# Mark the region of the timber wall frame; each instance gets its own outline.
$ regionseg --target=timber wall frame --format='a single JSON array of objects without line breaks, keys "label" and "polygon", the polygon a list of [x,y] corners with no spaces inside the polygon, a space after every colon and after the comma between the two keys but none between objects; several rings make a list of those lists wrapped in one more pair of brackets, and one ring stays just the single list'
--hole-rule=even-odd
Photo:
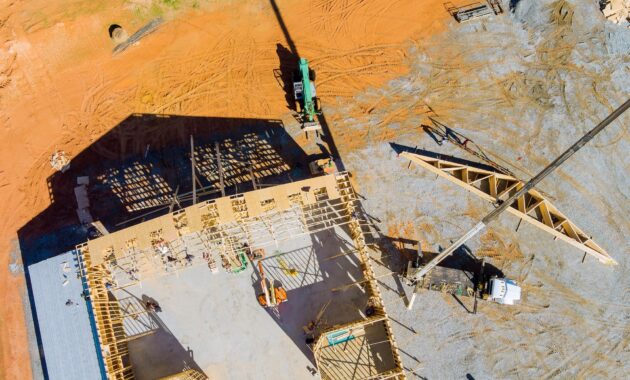
[{"label": "timber wall frame", "polygon": [[[267,230],[269,237],[263,244],[275,244],[275,239],[280,239],[280,235],[295,236],[349,223],[351,218],[343,214],[344,207],[337,186],[336,176],[347,177],[349,173],[338,173],[252,191],[202,202],[101,237],[87,242],[94,266],[113,258],[122,259],[129,255],[130,241],[135,251],[152,250],[156,239],[172,242],[185,235],[200,233],[206,234],[207,240],[223,241],[231,236],[236,239],[252,240],[257,234]],[[288,224],[281,234],[268,228],[270,220],[287,214],[292,213],[302,221],[299,225]]]},{"label": "timber wall frame", "polygon": [[[352,219],[339,192],[336,175],[329,175],[203,202],[87,242],[93,263],[105,263],[112,276],[111,290],[139,283],[143,276],[162,271],[176,271],[183,268],[186,257],[186,241],[193,239],[204,245],[206,251],[212,253],[207,262],[198,258],[191,259],[184,265],[208,264],[215,259],[215,254],[219,255],[226,269],[241,265],[238,256],[239,252],[247,253],[258,248],[275,247],[278,242],[321,231],[337,226],[348,225]],[[178,266],[163,266],[165,254],[158,251],[167,246],[169,255],[179,260]],[[337,177],[346,178],[348,173],[339,173]],[[243,247],[242,242],[248,243]]]},{"label": "timber wall frame", "polygon": [[[606,264],[618,264],[609,254],[548,201],[539,191],[532,189],[521,197],[507,209],[512,214],[566,242]],[[399,155],[406,158],[424,168],[462,187],[488,201],[495,203],[500,200],[504,200],[524,186],[523,182],[509,175],[478,168],[442,158],[437,158],[409,152],[403,152]]]},{"label": "timber wall frame", "polygon": [[[150,262],[155,247],[151,244],[159,230],[159,239],[174,244],[191,235],[203,235],[207,244],[219,244],[225,249],[232,247],[234,241],[247,241],[249,250],[262,246],[271,245],[275,242],[346,225],[355,244],[365,279],[363,284],[376,313],[368,321],[383,321],[386,336],[391,346],[395,368],[373,379],[405,379],[399,353],[370,261],[364,234],[369,225],[364,219],[360,203],[350,181],[349,173],[342,172],[221,198],[200,203],[87,242],[77,247],[82,275],[86,283],[91,300],[100,347],[103,357],[108,379],[122,380],[133,379],[133,373],[128,356],[127,343],[132,337],[126,335],[122,321],[124,317],[118,300],[110,298],[110,292],[117,288],[114,276],[116,271],[132,271],[132,281],[123,286],[127,286],[141,281],[140,277],[146,270],[153,271],[160,268]],[[364,320],[351,322],[352,325],[365,324]],[[262,233],[263,238],[255,238]],[[150,263],[143,267],[142,262]]]},{"label": "timber wall frame", "polygon": [[[336,325],[323,331],[315,343],[313,347],[314,356],[323,380],[332,380],[336,379],[335,375],[329,372],[330,371],[321,365],[327,360],[321,356],[322,349],[326,347],[327,335],[339,331],[348,330],[352,331],[382,322],[384,323],[386,342],[388,342],[392,348],[393,357],[395,366],[393,369],[370,376],[369,379],[379,380],[388,379],[406,379],[395,344],[391,331],[391,326],[388,327],[389,320],[385,314],[376,314],[365,319],[344,324]],[[361,380],[361,378],[356,379]]]},{"label": "timber wall frame", "polygon": [[91,258],[87,244],[77,246],[80,273],[87,286],[87,295],[90,301],[99,344],[97,348],[101,353],[107,379],[116,380],[129,380],[134,379],[134,374],[130,363],[127,343],[129,339],[124,330],[123,322],[124,316],[117,301],[111,298],[106,284],[109,280],[109,273],[103,264],[95,266],[91,265]]},{"label": "timber wall frame", "polygon": [[[391,323],[387,315],[384,303],[370,260],[364,232],[364,228],[369,228],[369,223],[362,218],[363,213],[360,203],[347,175],[343,176],[337,176],[338,190],[347,214],[351,219],[348,225],[351,237],[354,241],[364,278],[363,285],[369,297],[371,305],[374,309],[374,314],[366,319],[330,327],[319,334],[313,346],[314,357],[318,368],[322,371],[319,354],[326,334],[339,330],[364,326],[382,321],[384,325],[386,337],[391,347],[395,367],[391,370],[374,376],[369,379],[397,379],[402,380],[406,379],[402,362],[394,336]],[[324,379],[332,378],[321,373]]]},{"label": "timber wall frame", "polygon": [[194,369],[189,369],[180,373],[160,378],[160,379],[157,380],[208,380],[208,377]]}]

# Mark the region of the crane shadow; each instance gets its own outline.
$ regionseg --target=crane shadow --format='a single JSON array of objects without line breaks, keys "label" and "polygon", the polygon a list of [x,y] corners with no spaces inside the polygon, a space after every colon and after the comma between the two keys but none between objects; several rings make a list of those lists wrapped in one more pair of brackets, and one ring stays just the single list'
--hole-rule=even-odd
[{"label": "crane shadow", "polygon": [[[274,70],[274,76],[278,79],[282,79],[282,84],[289,109],[295,110],[293,102],[293,93],[291,80],[293,71],[297,68],[297,64],[300,57],[295,41],[290,34],[281,12],[275,0],[270,0],[270,4],[273,10],[288,47],[285,47],[280,44],[276,44],[279,61],[280,59],[279,69]],[[323,111],[318,117],[318,121],[321,127],[321,133],[319,137],[325,143],[330,154],[334,159],[339,171],[344,171],[346,170],[333,137],[331,129]],[[317,67],[312,68],[317,72]]]}]

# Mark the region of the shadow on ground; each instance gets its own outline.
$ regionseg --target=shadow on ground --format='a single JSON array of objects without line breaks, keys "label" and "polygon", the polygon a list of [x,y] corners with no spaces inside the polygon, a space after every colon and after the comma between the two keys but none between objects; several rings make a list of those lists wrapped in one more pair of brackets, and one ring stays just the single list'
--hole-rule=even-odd
[{"label": "shadow on ground", "polygon": [[[128,343],[129,347],[129,351],[135,354],[130,356],[137,377],[140,368],[142,369],[141,373],[148,379],[162,377],[166,375],[178,373],[184,369],[193,369],[200,373],[205,373],[195,360],[194,355],[194,351],[189,347],[184,347],[159,316],[161,310],[158,305],[155,310],[148,312],[148,317],[155,328],[152,332],[137,339],[131,339]],[[144,306],[150,300],[158,304],[153,298],[143,294],[141,298],[133,297]],[[149,351],[144,347],[154,347]]]},{"label": "shadow on ground", "polygon": [[[377,265],[382,267],[388,271],[393,279],[395,288],[389,285],[384,281],[376,279],[380,286],[397,294],[406,307],[410,301],[408,297],[413,291],[412,287],[404,284],[402,278],[410,261],[415,260],[418,256],[418,247],[420,243],[418,240],[384,234],[375,224],[381,221],[363,211],[362,215],[366,222],[371,224],[370,231],[366,234],[368,243],[375,248],[371,260]],[[463,271],[472,282],[477,285],[491,277],[496,276],[501,278],[505,275],[500,269],[489,263],[484,263],[482,275],[482,262],[471,250],[467,245],[462,245],[440,263],[438,266]],[[422,257],[421,262],[427,263],[446,248],[438,245],[438,252],[428,251],[422,247]],[[425,155],[435,154],[431,152],[409,149]],[[459,304],[470,312],[468,308],[457,298]],[[410,328],[393,320],[404,328]]]},{"label": "shadow on ground", "polygon": [[488,165],[482,164],[478,162],[466,160],[458,157],[448,155],[426,150],[399,144],[398,143],[390,142],[390,146],[394,151],[398,155],[404,152],[414,153],[430,157],[437,159],[442,159],[489,171],[495,172],[498,170],[493,167]]},{"label": "shadow on ground", "polygon": [[[352,241],[339,235],[335,230],[325,230],[311,235],[310,245],[287,252],[280,252],[276,255],[263,259],[262,264],[267,280],[273,280],[275,284],[283,286],[287,292],[288,302],[280,304],[276,310],[268,307],[267,312],[294,342],[314,366],[315,363],[313,353],[306,341],[308,337],[303,328],[311,322],[317,322],[319,327],[330,326],[362,319],[368,299],[358,286],[348,285],[361,280],[363,276],[357,256]],[[259,273],[257,267],[252,281],[255,295],[262,294]],[[317,315],[321,313],[321,319],[316,321]]]},{"label": "shadow on ground", "polygon": [[191,135],[193,139],[197,181],[196,188],[199,201],[222,196],[217,157],[217,144],[220,152],[225,194],[229,195],[252,190],[254,186],[261,187],[303,179],[310,175],[307,169],[308,157],[289,135],[280,120],[180,116],[174,115],[132,114],[72,159],[69,170],[55,173],[47,179],[51,205],[18,231],[24,265],[43,260],[47,255],[41,255],[42,248],[52,247],[55,253],[63,252],[86,240],[86,229],[79,227],[75,191],[78,177],[88,176],[89,180],[88,190],[89,210],[93,220],[101,222],[111,232],[192,204]]}]

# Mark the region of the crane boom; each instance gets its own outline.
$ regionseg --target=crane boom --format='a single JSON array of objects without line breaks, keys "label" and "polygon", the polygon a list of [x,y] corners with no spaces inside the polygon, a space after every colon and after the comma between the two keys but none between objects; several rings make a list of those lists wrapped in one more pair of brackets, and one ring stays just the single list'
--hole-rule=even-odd
[{"label": "crane boom", "polygon": [[[504,201],[499,201],[500,204],[457,241],[443,251],[418,271],[415,275],[413,280],[417,281],[423,277],[443,260],[475,235],[496,218],[520,197],[534,187],[567,160],[606,127],[626,111],[630,106],[630,99],[629,99],[615,110],[595,127],[587,133],[540,172],[528,181],[525,185]],[[415,291],[407,308],[411,309],[415,295]]]}]

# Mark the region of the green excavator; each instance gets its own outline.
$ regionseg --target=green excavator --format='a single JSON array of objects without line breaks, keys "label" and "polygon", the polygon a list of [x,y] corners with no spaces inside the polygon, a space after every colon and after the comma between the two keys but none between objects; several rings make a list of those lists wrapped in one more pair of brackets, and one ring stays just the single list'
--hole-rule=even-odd
[{"label": "green excavator", "polygon": [[320,99],[316,97],[315,80],[315,74],[314,70],[310,69],[308,65],[308,61],[304,58],[300,58],[299,62],[299,66],[297,70],[293,75],[293,86],[296,111],[301,119],[302,127],[305,131],[318,130],[322,128],[317,120],[317,116],[322,114]]}]

